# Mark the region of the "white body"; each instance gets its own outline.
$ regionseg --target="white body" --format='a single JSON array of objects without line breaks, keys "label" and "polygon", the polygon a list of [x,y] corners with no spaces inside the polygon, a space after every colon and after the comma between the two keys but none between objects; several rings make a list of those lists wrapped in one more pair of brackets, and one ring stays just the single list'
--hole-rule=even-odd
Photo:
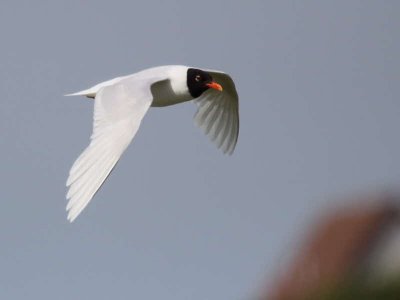
[{"label": "white body", "polygon": [[188,67],[184,66],[171,65],[169,66],[163,66],[146,69],[130,75],[118,77],[98,84],[86,90],[67,95],[68,96],[75,96],[80,95],[95,98],[96,94],[104,87],[110,86],[121,83],[128,85],[138,80],[143,80],[151,82],[156,82],[156,86],[153,90],[153,100],[151,106],[159,107],[166,106],[188,101],[193,100],[187,89],[186,80],[186,74]]}]

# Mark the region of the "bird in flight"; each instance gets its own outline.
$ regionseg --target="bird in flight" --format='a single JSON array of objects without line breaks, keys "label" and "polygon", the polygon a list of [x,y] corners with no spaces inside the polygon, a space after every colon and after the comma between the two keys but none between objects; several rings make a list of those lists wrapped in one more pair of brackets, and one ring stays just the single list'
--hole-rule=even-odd
[{"label": "bird in flight", "polygon": [[67,201],[68,220],[72,223],[87,205],[104,182],[134,137],[140,125],[143,118],[150,106],[157,107],[167,106],[192,100],[196,103],[198,108],[194,118],[196,123],[204,132],[224,153],[232,154],[237,142],[239,131],[238,95],[232,78],[227,74],[220,71],[200,69],[177,65],[150,68],[127,76],[115,78],[98,84],[88,89],[66,96],[85,96],[94,100],[93,132],[90,139],[90,144],[76,160],[70,170],[66,184],[68,188]]}]

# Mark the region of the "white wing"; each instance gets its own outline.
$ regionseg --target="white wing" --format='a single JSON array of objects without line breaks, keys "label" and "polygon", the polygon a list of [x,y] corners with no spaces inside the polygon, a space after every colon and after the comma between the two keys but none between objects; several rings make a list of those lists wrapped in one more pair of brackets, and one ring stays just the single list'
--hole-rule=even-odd
[{"label": "white wing", "polygon": [[238,95],[232,78],[228,74],[218,71],[206,70],[213,78],[213,80],[220,84],[223,88],[222,93],[211,88],[205,92],[198,98],[194,100],[199,106],[194,118],[196,123],[215,144],[225,153],[232,154],[235,148],[237,142],[239,131],[239,112]]},{"label": "white wing", "polygon": [[68,219],[72,222],[83,210],[106,179],[121,156],[134,137],[140,125],[141,121],[151,104],[152,98],[149,81],[139,80],[132,84],[126,84],[122,81],[114,85],[104,87],[97,94],[95,99],[93,131],[90,144],[78,158],[71,168],[67,182],[69,189],[67,195],[68,203],[66,208],[68,212]]}]

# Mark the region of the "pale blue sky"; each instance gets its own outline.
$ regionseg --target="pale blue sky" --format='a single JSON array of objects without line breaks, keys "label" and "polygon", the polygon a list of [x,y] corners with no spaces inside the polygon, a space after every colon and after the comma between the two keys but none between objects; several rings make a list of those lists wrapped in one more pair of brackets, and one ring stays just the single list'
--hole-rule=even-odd
[{"label": "pale blue sky", "polygon": [[[265,281],[270,281],[287,258],[314,214],[342,196],[362,191],[396,187],[400,181],[400,35],[400,1],[212,1],[2,1],[0,12],[0,88],[2,92],[0,116],[0,154],[3,159],[0,173],[2,206],[0,213],[0,299],[169,299],[174,300],[243,299],[255,293]],[[235,79],[240,97],[241,133],[236,151],[232,157],[222,155],[193,124],[194,105],[189,103],[149,111],[136,138],[107,182],[75,223],[69,224],[66,219],[65,181],[71,164],[87,144],[91,130],[92,102],[82,98],[66,98],[61,95],[88,87],[100,81],[162,64],[180,64],[225,70]]]}]

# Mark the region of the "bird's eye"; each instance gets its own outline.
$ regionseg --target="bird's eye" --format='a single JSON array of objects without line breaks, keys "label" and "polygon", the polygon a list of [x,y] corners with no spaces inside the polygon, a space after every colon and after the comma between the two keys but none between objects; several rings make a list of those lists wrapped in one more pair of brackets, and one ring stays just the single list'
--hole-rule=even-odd
[{"label": "bird's eye", "polygon": [[196,75],[195,77],[195,81],[198,82],[202,81],[201,80],[201,75]]}]

